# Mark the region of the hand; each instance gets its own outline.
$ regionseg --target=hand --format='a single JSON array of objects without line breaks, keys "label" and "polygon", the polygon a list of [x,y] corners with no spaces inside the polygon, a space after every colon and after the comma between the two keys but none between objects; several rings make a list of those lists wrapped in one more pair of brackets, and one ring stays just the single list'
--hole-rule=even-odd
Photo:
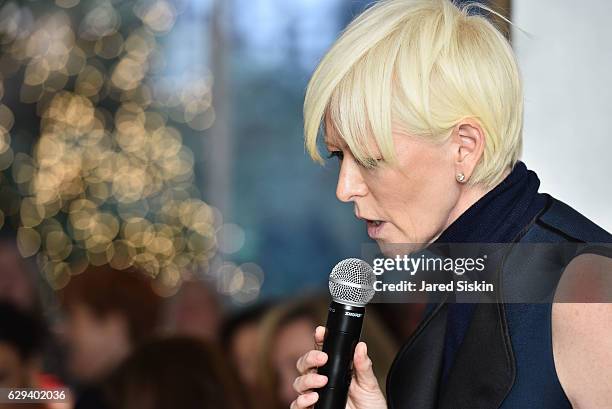
[{"label": "hand", "polygon": [[[356,347],[353,362],[353,374],[348,394],[347,409],[386,409],[387,405],[372,368],[372,362],[367,353],[367,345],[363,342],[359,342]],[[318,393],[311,389],[323,387],[327,382],[327,377],[316,373],[316,368],[324,365],[328,358],[326,353],[320,351],[324,341],[325,327],[320,326],[315,329],[315,345],[317,349],[308,352],[298,359],[297,368],[301,375],[294,381],[294,389],[301,395],[291,404],[290,409],[304,409],[311,408],[318,399]]]}]

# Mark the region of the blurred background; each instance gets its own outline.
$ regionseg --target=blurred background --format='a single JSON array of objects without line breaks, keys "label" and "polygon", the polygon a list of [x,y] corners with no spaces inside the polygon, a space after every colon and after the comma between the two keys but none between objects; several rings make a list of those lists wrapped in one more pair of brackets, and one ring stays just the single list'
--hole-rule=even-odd
[{"label": "blurred background", "polygon": [[[71,396],[67,402],[38,406],[70,408],[282,408],[295,398],[292,388],[297,358],[311,348],[314,327],[325,322],[328,302],[327,279],[331,267],[342,259],[359,255],[368,239],[363,225],[353,218],[352,208],[335,200],[337,166],[331,161],[321,168],[305,155],[302,138],[302,103],[307,80],[324,53],[348,22],[368,5],[370,0],[32,0],[0,2],[0,387],[70,388]],[[548,180],[547,190],[573,205],[591,201],[586,214],[609,229],[612,224],[605,202],[611,189],[603,189],[598,197],[564,192],[565,177],[555,171],[569,159],[540,154],[538,150],[559,140],[563,126],[538,129],[532,116],[557,110],[537,110],[550,104],[538,68],[547,63],[545,51],[553,48],[561,57],[557,71],[573,76],[573,67],[585,67],[563,40],[550,48],[557,37],[547,28],[577,17],[531,13],[523,4],[492,0],[488,4],[536,35],[537,40],[496,21],[517,47],[527,81],[526,156]],[[394,355],[419,322],[424,306],[417,304],[375,304],[369,309],[363,333],[382,385]],[[611,164],[584,158],[590,167],[576,166],[571,176],[580,180],[597,165],[604,184]],[[601,123],[590,129],[601,147],[610,147]],[[581,95],[595,95],[596,83],[593,88],[575,87]],[[612,67],[609,54],[598,54],[600,60]],[[610,104],[603,97],[597,109],[606,111]]]},{"label": "blurred background", "polygon": [[34,257],[54,288],[59,289],[88,264],[122,267],[135,264],[157,277],[166,291],[176,289],[181,280],[180,270],[196,270],[213,278],[224,276],[219,289],[239,305],[324,283],[330,264],[359,250],[359,243],[367,236],[334,198],[335,169],[315,167],[303,152],[300,108],[309,73],[340,30],[366,2],[323,1],[315,2],[181,0],[177,1],[47,1],[5,2],[1,10],[3,98],[0,120],[3,128],[0,163],[2,170],[2,219],[7,228],[18,230],[18,244],[23,257]]}]

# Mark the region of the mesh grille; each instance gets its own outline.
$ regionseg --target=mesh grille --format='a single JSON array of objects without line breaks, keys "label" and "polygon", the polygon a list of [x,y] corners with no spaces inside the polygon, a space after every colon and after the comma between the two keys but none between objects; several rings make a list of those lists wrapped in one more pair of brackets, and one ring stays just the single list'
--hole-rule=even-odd
[{"label": "mesh grille", "polygon": [[374,287],[375,275],[369,264],[359,259],[354,258],[350,258],[341,261],[334,267],[330,275],[329,282],[329,286],[330,292],[334,301],[346,304],[358,306],[364,306],[371,300],[375,293]]}]

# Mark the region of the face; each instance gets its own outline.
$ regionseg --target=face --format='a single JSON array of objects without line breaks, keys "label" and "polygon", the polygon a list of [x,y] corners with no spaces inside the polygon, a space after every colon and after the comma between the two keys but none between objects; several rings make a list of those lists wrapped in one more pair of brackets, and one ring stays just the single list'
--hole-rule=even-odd
[{"label": "face", "polygon": [[244,384],[252,388],[257,384],[257,359],[259,340],[259,335],[260,331],[257,323],[252,323],[244,325],[236,331],[231,342],[231,355],[240,377]]},{"label": "face", "polygon": [[278,391],[280,402],[287,408],[298,395],[293,388],[293,383],[295,379],[299,374],[296,368],[296,363],[298,358],[313,348],[312,337],[312,328],[316,325],[309,319],[304,318],[290,322],[281,328],[277,334],[275,344],[272,350],[272,363],[278,375],[279,387]]},{"label": "face", "polygon": [[129,335],[125,323],[118,316],[111,314],[105,317],[99,317],[84,305],[78,304],[70,309],[63,329],[68,349],[68,368],[73,376],[84,382],[90,382],[95,381],[103,377],[111,371],[129,354],[130,348]]},{"label": "face", "polygon": [[[340,169],[336,194],[339,200],[353,203],[355,216],[363,221],[369,236],[376,241],[383,251],[391,249],[391,244],[423,244],[433,242],[449,224],[452,212],[460,196],[460,190],[455,180],[452,138],[443,144],[436,144],[423,139],[403,133],[394,132],[393,136],[398,163],[392,165],[379,160],[374,168],[365,168],[354,158],[345,142],[331,131],[326,136],[326,145],[331,154],[340,160]],[[377,148],[373,147],[374,159],[381,159],[381,155]]]},{"label": "face", "polygon": [[171,318],[173,321],[173,330],[178,333],[198,337],[212,341],[216,341],[221,322],[221,317],[215,294],[209,289],[200,284],[194,283],[185,283],[177,298],[175,303],[171,308]]}]

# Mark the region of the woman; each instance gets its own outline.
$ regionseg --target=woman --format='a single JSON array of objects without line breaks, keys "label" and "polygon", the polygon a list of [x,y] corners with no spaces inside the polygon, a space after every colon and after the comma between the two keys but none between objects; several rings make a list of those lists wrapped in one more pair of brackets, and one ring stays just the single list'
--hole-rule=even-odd
[{"label": "woman", "polygon": [[[539,179],[519,159],[522,143],[522,90],[515,58],[505,38],[482,16],[472,15],[447,0],[390,0],[378,2],[353,21],[325,56],[309,82],[304,108],[306,147],[314,160],[323,160],[317,149],[317,133],[323,123],[325,142],[330,157],[337,157],[341,162],[336,195],[341,201],[353,203],[356,217],[366,222],[368,234],[384,250],[391,243],[611,243],[612,236],[571,208],[547,195],[538,193]],[[358,343],[354,357],[354,371],[347,407],[353,409],[402,408],[600,408],[612,406],[612,304],[504,303],[500,297],[497,303],[481,304],[440,303],[430,308],[426,318],[398,354],[387,378],[387,402],[377,384],[365,343]],[[310,407],[319,399],[315,390],[328,381],[313,370],[327,362],[326,354],[315,349],[302,356],[296,363],[301,374],[293,384],[300,396],[290,405],[294,409]],[[570,293],[589,256],[608,269],[610,265],[603,252],[588,254],[562,265],[559,287]],[[513,286],[521,266],[503,264],[503,284]],[[324,328],[319,326],[314,334],[317,345],[322,344]]]},{"label": "woman", "polygon": [[247,409],[251,407],[246,403],[243,392],[235,376],[229,368],[220,350],[212,344],[196,338],[182,337],[168,337],[150,341],[137,349],[113,374],[105,386],[105,391],[110,407],[114,409],[197,409],[201,408],[218,409]]},{"label": "woman", "polygon": [[106,408],[101,387],[108,377],[131,353],[136,347],[156,335],[162,304],[162,298],[152,290],[150,278],[137,269],[119,270],[105,265],[96,267],[92,266],[82,273],[73,277],[65,288],[59,293],[61,304],[65,314],[65,320],[63,324],[63,336],[67,349],[67,369],[72,379],[78,383],[78,392],[74,409]]}]

